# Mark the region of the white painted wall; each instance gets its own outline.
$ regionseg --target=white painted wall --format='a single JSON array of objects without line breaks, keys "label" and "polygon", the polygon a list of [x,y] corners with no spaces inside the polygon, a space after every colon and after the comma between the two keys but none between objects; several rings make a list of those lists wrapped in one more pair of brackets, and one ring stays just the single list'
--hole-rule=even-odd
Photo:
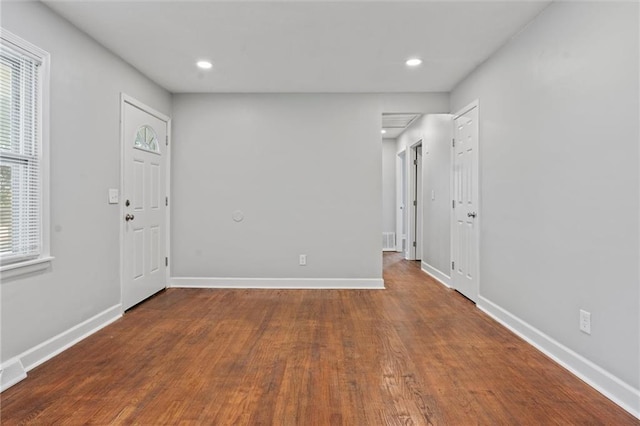
[{"label": "white painted wall", "polygon": [[[177,277],[306,278],[381,278],[382,183],[381,178],[380,107],[367,96],[347,95],[201,95],[181,94],[174,97],[174,123],[172,233],[172,275]],[[233,222],[232,213],[241,210],[246,218],[241,222]],[[298,254],[308,255],[308,266],[298,266]]]},{"label": "white painted wall", "polygon": [[[413,190],[414,170],[411,147],[419,142],[423,137],[421,124],[424,116],[419,117],[406,129],[399,136],[396,140],[397,146],[396,145],[397,153],[405,153],[399,160],[404,162],[404,169],[397,167],[399,173],[396,174],[398,180],[402,180],[400,186],[403,192],[402,197],[404,208],[402,213],[404,217],[402,221],[397,221],[397,231],[402,223],[403,233],[405,236],[404,249],[403,251],[405,259],[414,259],[414,252],[412,248],[413,239],[412,234],[413,225],[412,220],[413,198],[411,194]],[[404,177],[399,175],[404,172]]]},{"label": "white painted wall", "polygon": [[2,281],[0,285],[1,299],[1,348],[0,359],[4,362],[45,341],[120,303],[119,212],[120,206],[107,204],[107,189],[120,186],[120,91],[125,92],[167,114],[171,113],[171,98],[169,94],[38,2],[2,2],[2,27],[49,52],[51,56],[50,148],[51,226],[51,253],[55,258],[51,269],[37,275]]},{"label": "white painted wall", "polygon": [[425,114],[424,116],[419,117],[408,127],[400,134],[396,140],[396,149],[398,153],[406,149],[422,139],[423,139]]},{"label": "white painted wall", "polygon": [[[177,282],[182,278],[230,278],[373,279],[380,280],[382,276],[382,148],[380,132],[381,113],[411,110],[417,108],[439,111],[448,109],[448,98],[442,94],[387,95],[365,94],[179,94],[174,96],[174,133],[172,198],[172,275]],[[238,209],[245,214],[243,222],[234,222],[231,215]],[[307,267],[298,266],[298,254],[308,255]]]},{"label": "white painted wall", "polygon": [[396,151],[400,152],[422,139],[423,178],[422,193],[423,216],[422,233],[422,267],[430,273],[449,285],[450,267],[450,212],[451,193],[450,195],[452,119],[451,114],[426,114],[419,118],[406,129],[397,139]]},{"label": "white painted wall", "polygon": [[395,139],[383,139],[382,144],[382,197],[383,227],[382,232],[396,232],[396,166],[397,156]]},{"label": "white painted wall", "polygon": [[369,95],[381,104],[382,113],[419,113],[423,114],[434,113],[446,113],[450,111],[449,97],[449,93],[385,93],[379,94]]},{"label": "white painted wall", "polygon": [[452,116],[448,114],[426,115],[422,121],[423,137],[423,231],[422,267],[449,285],[451,257],[451,160],[451,142],[453,135]]},{"label": "white painted wall", "polygon": [[[558,356],[570,360],[572,351],[602,369],[614,376],[610,385],[640,395],[639,197],[639,65],[638,3],[632,2],[556,2],[551,5],[527,28],[459,85],[452,93],[452,110],[456,111],[477,98],[480,102],[481,221],[480,296],[506,312],[504,318],[524,322],[536,330],[521,328],[535,338],[537,332],[556,340],[548,345],[569,348]],[[592,313],[592,332],[590,336],[578,331],[580,308]],[[639,397],[635,404],[636,413],[640,413]],[[616,378],[625,383],[614,383]]]}]

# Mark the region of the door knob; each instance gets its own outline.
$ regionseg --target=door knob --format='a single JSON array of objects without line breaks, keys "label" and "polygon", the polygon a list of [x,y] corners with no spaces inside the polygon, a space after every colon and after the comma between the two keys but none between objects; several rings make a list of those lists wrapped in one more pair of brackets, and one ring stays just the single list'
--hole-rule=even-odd
[{"label": "door knob", "polygon": [[130,214],[126,214],[125,219],[127,222],[130,221],[134,220],[134,215]]},{"label": "door knob", "polygon": [[467,215],[468,217],[475,218],[477,216],[476,212],[469,212]]}]

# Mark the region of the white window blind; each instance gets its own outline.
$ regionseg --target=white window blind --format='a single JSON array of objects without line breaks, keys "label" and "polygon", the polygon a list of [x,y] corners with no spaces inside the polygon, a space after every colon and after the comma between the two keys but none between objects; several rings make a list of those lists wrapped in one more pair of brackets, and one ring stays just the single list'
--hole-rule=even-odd
[{"label": "white window blind", "polygon": [[41,192],[39,126],[39,69],[41,62],[19,48],[3,40],[0,46],[0,260],[4,264],[38,257],[42,253]]}]

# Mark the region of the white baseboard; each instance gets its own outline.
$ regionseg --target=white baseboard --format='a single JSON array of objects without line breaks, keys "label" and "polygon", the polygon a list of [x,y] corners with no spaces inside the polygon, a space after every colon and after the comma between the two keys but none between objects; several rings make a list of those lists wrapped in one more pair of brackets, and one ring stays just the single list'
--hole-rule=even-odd
[{"label": "white baseboard", "polygon": [[115,321],[122,316],[122,306],[119,304],[109,308],[104,311],[49,339],[29,349],[18,356],[4,362],[0,366],[0,392],[12,386],[27,377],[27,372],[57,355],[82,340]]},{"label": "white baseboard", "polygon": [[426,273],[439,282],[448,288],[452,288],[451,281],[451,277],[445,274],[439,270],[433,267],[425,262],[421,262],[421,267],[422,271]]},{"label": "white baseboard", "polygon": [[319,278],[228,278],[206,277],[174,277],[170,279],[170,287],[177,288],[228,288],[251,289],[384,289],[384,282],[382,278],[361,279],[349,278],[333,278],[329,279]]},{"label": "white baseboard", "polygon": [[532,345],[566,369],[575,375],[634,416],[640,419],[640,390],[633,387],[599,366],[563,345],[486,298],[479,295],[477,307],[497,321]]},{"label": "white baseboard", "polygon": [[27,377],[26,371],[23,366],[19,358],[14,358],[6,362],[1,365],[0,376],[0,392],[14,385]]}]

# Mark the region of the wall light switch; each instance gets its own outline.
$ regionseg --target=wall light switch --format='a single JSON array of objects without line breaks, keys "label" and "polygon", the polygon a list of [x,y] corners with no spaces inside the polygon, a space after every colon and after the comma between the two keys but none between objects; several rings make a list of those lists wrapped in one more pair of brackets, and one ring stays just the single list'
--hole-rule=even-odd
[{"label": "wall light switch", "polygon": [[307,262],[307,256],[305,254],[301,254],[299,257],[299,265],[302,266],[306,266]]},{"label": "wall light switch", "polygon": [[110,188],[108,191],[108,196],[109,204],[118,204],[119,200],[119,191],[118,189]]}]

